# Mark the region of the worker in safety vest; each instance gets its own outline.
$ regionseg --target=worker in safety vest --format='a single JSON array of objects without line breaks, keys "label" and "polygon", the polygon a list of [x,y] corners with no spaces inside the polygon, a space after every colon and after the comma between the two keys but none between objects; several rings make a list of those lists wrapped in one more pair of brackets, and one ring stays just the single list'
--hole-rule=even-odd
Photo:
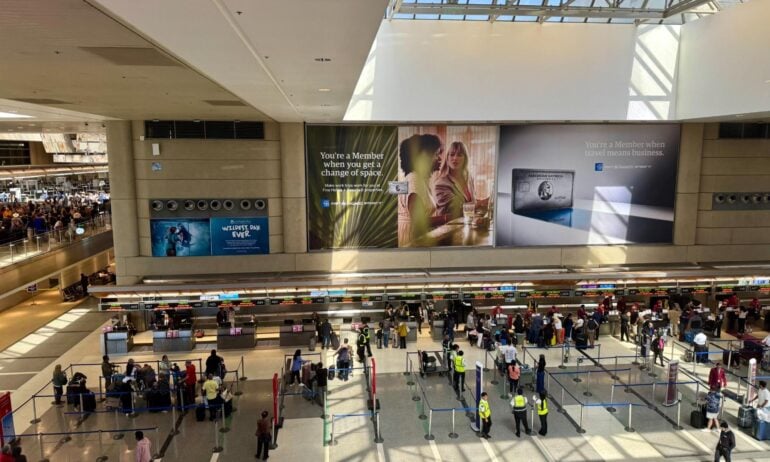
[{"label": "worker in safety vest", "polygon": [[363,328],[362,330],[365,337],[365,346],[367,354],[368,357],[372,357],[372,354],[370,344],[370,330],[368,326],[368,324],[364,323]]},{"label": "worker in safety vest", "polygon": [[465,391],[465,372],[466,366],[464,358],[464,353],[461,349],[457,354],[454,359],[454,388],[458,396]]},{"label": "worker in safety vest", "polygon": [[519,387],[516,394],[510,403],[513,409],[513,414],[515,419],[516,431],[516,436],[520,438],[520,426],[523,421],[526,435],[531,433],[526,415],[527,407],[527,399],[523,394],[523,388]]},{"label": "worker in safety vest", "polygon": [[538,433],[542,436],[545,436],[547,433],[547,420],[548,410],[547,395],[544,389],[539,394],[533,397],[534,404],[538,414],[540,422],[540,429]]},{"label": "worker in safety vest", "polygon": [[458,355],[459,350],[460,348],[458,344],[452,344],[451,348],[446,354],[446,362],[448,367],[450,371],[450,379],[454,380],[454,371],[455,359]]},{"label": "worker in safety vest", "polygon": [[480,435],[482,438],[489,439],[490,438],[489,431],[491,427],[491,410],[488,401],[488,395],[486,392],[482,392],[480,400],[478,406],[478,411],[481,422],[481,430]]},{"label": "worker in safety vest", "polygon": [[365,334],[362,328],[357,338],[356,344],[357,348],[356,351],[358,358],[359,362],[365,362],[365,351],[367,343]]}]

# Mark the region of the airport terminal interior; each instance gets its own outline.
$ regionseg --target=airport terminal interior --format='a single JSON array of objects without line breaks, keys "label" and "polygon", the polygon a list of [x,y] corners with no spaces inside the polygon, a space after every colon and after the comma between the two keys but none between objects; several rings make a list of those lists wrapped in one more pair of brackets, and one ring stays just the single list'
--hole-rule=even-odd
[{"label": "airport terminal interior", "polygon": [[0,462],[149,461],[521,461],[770,461],[770,106],[770,0],[0,0],[0,428]]}]

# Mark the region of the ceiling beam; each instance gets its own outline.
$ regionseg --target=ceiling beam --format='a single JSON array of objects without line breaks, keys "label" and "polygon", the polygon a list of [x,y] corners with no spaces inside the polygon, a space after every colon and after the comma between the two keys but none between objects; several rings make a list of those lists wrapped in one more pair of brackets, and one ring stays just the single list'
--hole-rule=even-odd
[{"label": "ceiling beam", "polygon": [[[561,4],[559,8],[564,8],[569,7],[573,2],[574,4],[575,0],[567,0]],[[551,17],[549,16],[544,16],[539,19],[540,24],[541,23],[545,21]],[[563,17],[562,15],[562,19],[563,21]]]},{"label": "ceiling beam", "polygon": [[[402,4],[397,12],[408,14],[419,14],[478,15],[489,15],[538,16],[590,17],[599,18],[659,19],[663,19],[666,10],[656,9],[594,7],[523,5],[460,5],[438,4],[410,4]],[[693,0],[702,3],[708,0]]]},{"label": "ceiling beam", "polygon": [[663,17],[666,18],[679,14],[680,14],[698,7],[709,2],[711,0],[683,0],[679,2],[666,9]]}]

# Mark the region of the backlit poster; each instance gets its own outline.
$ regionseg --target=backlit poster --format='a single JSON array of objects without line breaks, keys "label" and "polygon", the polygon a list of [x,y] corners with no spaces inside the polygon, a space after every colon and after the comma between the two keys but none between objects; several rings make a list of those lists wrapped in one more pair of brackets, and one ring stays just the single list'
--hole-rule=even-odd
[{"label": "backlit poster", "polygon": [[413,126],[308,126],[306,135],[308,203],[308,241],[310,250],[353,248],[392,248],[456,246],[488,246],[493,244],[493,218],[495,170],[498,136],[498,126],[468,126],[423,125]]},{"label": "backlit poster", "polygon": [[258,217],[254,218],[210,218],[211,236],[211,255],[244,255],[265,254],[269,253],[268,217]]},{"label": "backlit poster", "polygon": [[152,247],[152,257],[164,256],[168,257],[185,256],[208,256],[211,252],[211,245],[209,225],[209,219],[199,219],[180,218],[176,219],[154,219],[150,220]]},{"label": "backlit poster", "polygon": [[654,243],[672,243],[677,161],[679,153],[680,126],[672,124],[621,124],[577,124],[567,125],[504,125],[500,130],[500,157],[498,161],[496,223],[496,246],[519,246]]}]

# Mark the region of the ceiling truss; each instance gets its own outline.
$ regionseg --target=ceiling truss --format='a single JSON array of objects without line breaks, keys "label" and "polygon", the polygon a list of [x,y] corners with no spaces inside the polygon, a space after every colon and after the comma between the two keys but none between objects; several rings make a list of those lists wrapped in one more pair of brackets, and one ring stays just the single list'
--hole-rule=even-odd
[{"label": "ceiling truss", "polygon": [[[386,13],[388,19],[398,19],[405,18],[436,17],[441,20],[443,16],[460,17],[465,19],[469,16],[476,18],[486,16],[490,22],[498,21],[500,17],[513,17],[513,22],[525,17],[530,22],[535,17],[537,22],[554,21],[564,22],[564,18],[570,18],[572,23],[577,18],[586,21],[590,19],[606,19],[608,23],[615,19],[638,24],[647,23],[657,23],[686,22],[686,15],[696,18],[715,13],[721,10],[726,0],[674,0],[654,1],[646,0],[642,2],[630,0],[593,0],[589,3],[572,0],[559,0],[558,4],[553,0],[541,0],[540,4],[531,5],[532,1],[516,0],[492,0],[490,4],[473,4],[466,0],[391,0]],[[733,3],[741,3],[745,0],[727,0]]]}]

